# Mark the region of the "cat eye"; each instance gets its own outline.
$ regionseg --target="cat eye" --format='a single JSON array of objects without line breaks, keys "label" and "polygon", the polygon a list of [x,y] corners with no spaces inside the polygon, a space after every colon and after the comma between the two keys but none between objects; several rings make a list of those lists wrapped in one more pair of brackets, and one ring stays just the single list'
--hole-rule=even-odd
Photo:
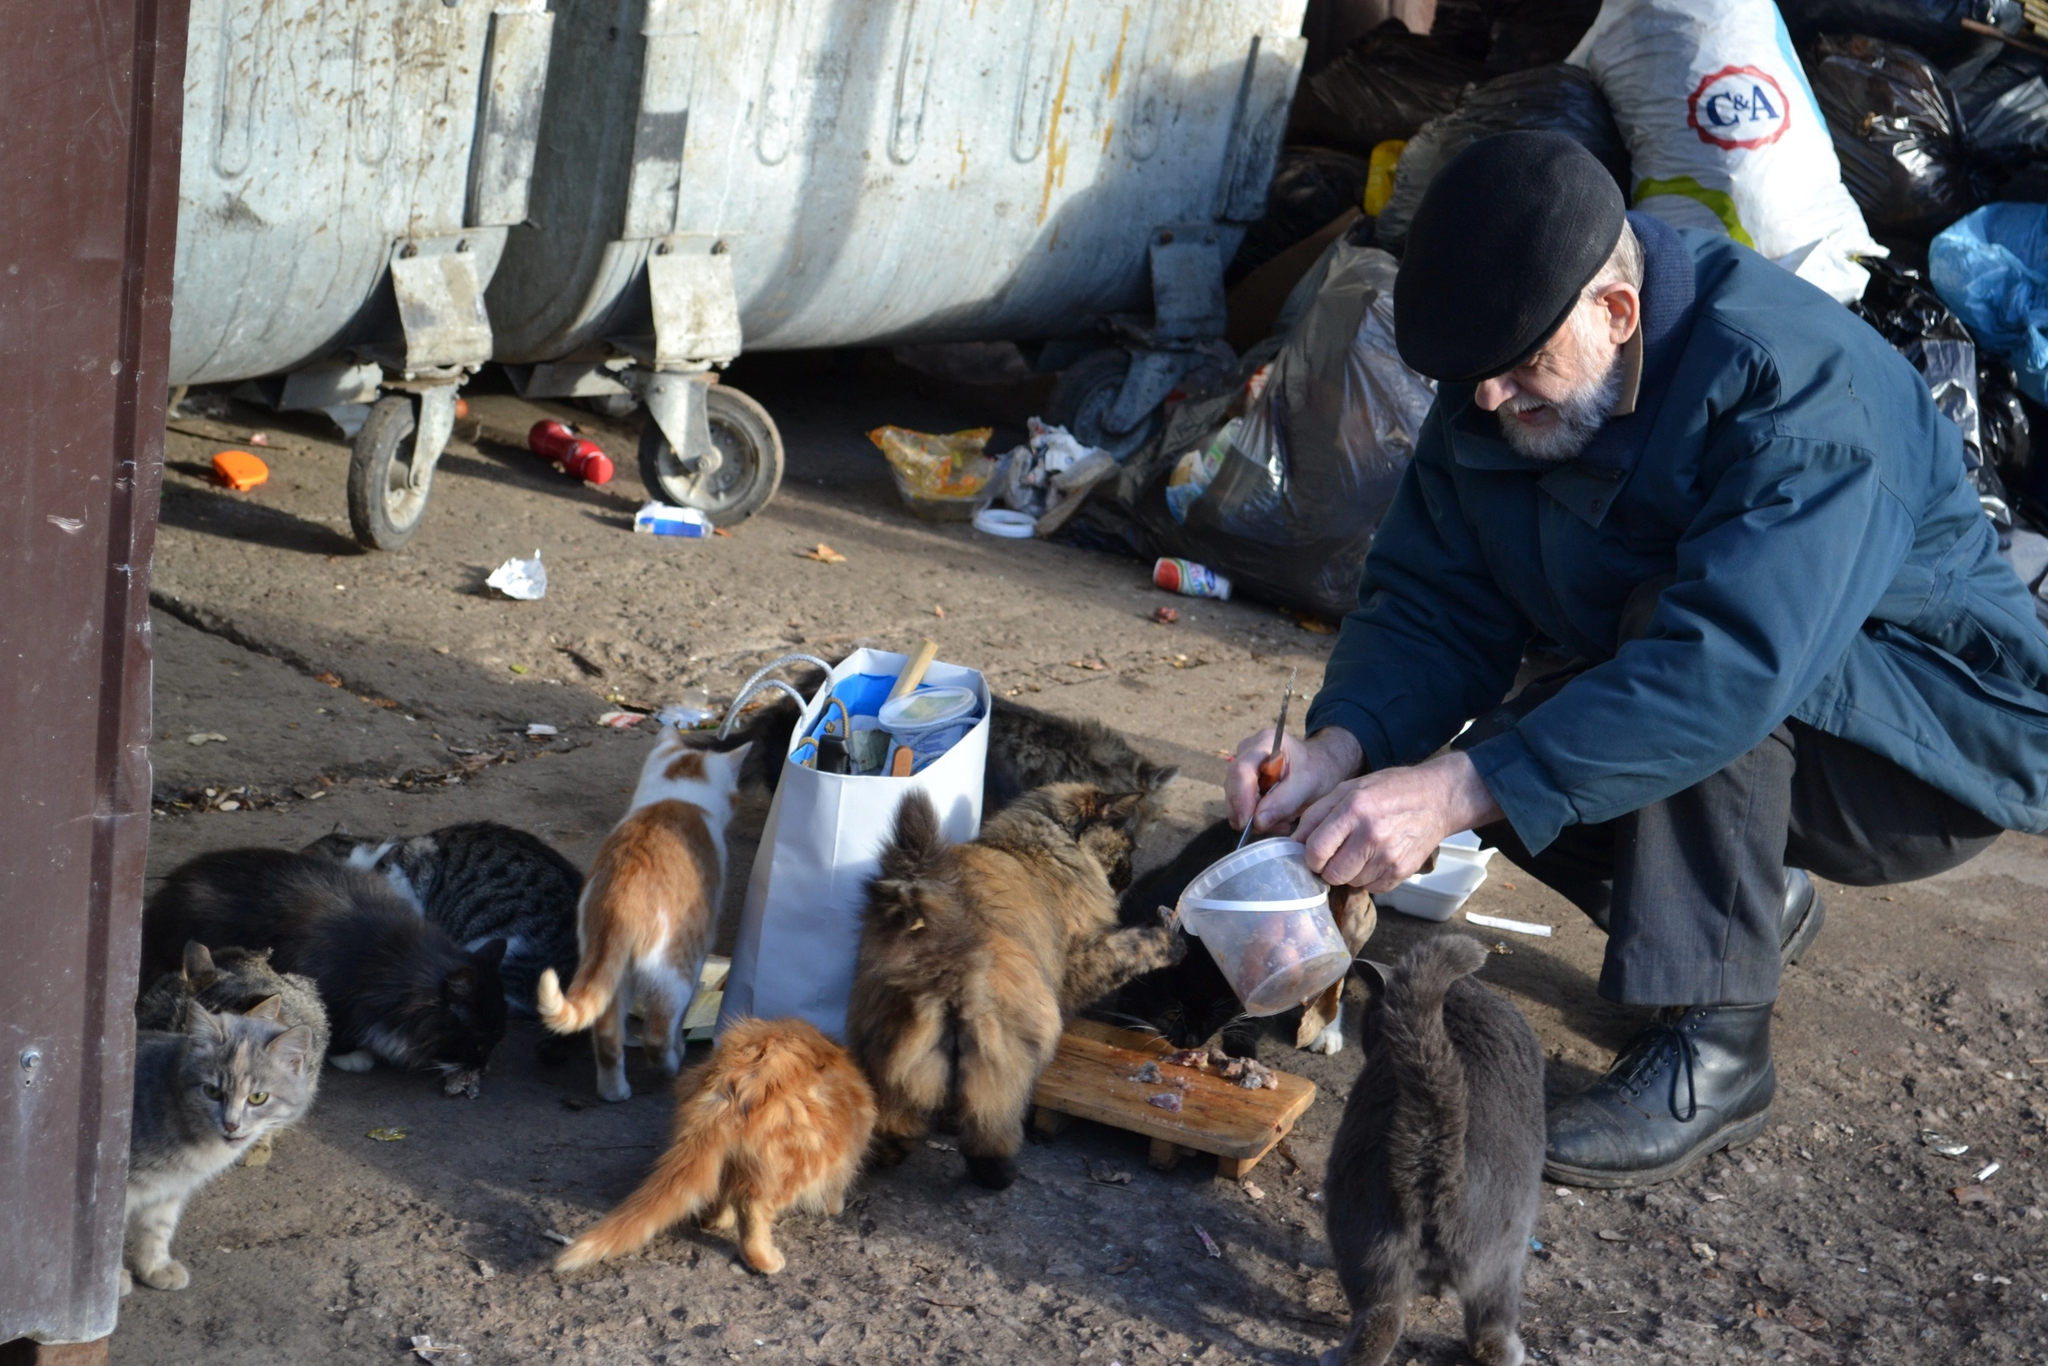
[{"label": "cat eye", "polygon": [[266,1103],[269,1097],[267,1092],[252,1092],[247,1099],[247,1103],[251,1106],[260,1106]]},{"label": "cat eye", "polygon": [[208,1099],[217,1100],[221,1099],[223,1095],[223,1089],[217,1085],[209,1083],[202,1086],[202,1092]]}]

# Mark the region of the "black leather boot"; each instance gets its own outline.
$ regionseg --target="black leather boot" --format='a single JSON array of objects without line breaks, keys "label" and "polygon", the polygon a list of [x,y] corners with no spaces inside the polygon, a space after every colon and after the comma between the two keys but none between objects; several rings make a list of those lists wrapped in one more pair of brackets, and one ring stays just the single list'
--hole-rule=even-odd
[{"label": "black leather boot", "polygon": [[1782,922],[1781,961],[1788,966],[1798,963],[1819,933],[1825,914],[1824,903],[1807,872],[1803,869],[1786,868],[1786,895]]},{"label": "black leather boot", "polygon": [[1668,1008],[1618,1056],[1605,1077],[1583,1093],[1549,1110],[1546,1178],[1557,1183],[1597,1189],[1617,1189],[1658,1183],[1675,1177],[1717,1150],[1751,1141],[1764,1129],[1775,1091],[1775,1073],[1769,1048],[1770,1003],[1753,1005]]}]

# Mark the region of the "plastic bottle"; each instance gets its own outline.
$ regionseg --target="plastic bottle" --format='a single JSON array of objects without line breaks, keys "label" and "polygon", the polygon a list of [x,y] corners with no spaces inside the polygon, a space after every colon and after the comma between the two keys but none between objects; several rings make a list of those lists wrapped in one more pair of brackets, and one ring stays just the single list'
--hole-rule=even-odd
[{"label": "plastic bottle", "polygon": [[571,476],[601,485],[609,482],[615,473],[613,463],[597,444],[578,437],[562,422],[542,419],[529,430],[529,446],[532,451],[554,462]]},{"label": "plastic bottle", "polygon": [[1201,564],[1186,559],[1162,557],[1154,564],[1153,579],[1156,586],[1191,597],[1204,597],[1226,600],[1231,596],[1232,586],[1230,580]]}]

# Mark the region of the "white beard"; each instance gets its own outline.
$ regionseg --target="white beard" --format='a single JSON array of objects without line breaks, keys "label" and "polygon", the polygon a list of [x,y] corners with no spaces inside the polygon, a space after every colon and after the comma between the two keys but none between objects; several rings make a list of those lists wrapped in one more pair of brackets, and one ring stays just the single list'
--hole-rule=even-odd
[{"label": "white beard", "polygon": [[[1503,438],[1508,445],[1523,457],[1549,463],[1563,463],[1577,457],[1606,423],[1619,397],[1623,379],[1622,356],[1618,351],[1604,374],[1550,405],[1527,395],[1505,401],[1497,412]],[[1513,414],[1544,406],[1552,407],[1557,422],[1546,431],[1532,431],[1514,418]]]}]

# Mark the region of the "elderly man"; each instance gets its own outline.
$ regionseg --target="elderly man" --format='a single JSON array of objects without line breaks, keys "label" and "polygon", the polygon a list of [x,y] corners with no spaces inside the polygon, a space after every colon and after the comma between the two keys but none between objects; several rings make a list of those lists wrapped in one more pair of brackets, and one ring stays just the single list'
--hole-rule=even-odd
[{"label": "elderly man", "polygon": [[[1627,212],[1614,182],[1589,153],[1560,135],[1517,132],[1478,141],[1441,170],[1414,217],[1394,304],[1402,357],[1440,387],[1343,627],[1286,778],[1261,799],[1254,774],[1271,732],[1241,744],[1227,787],[1233,822],[1294,831],[1327,881],[1383,891],[1417,870],[1444,836],[1471,826],[1607,929],[1602,996],[1659,1010],[1601,1081],[1549,1113],[1549,1177],[1606,1189],[1657,1182],[1763,1130],[1775,1089],[1768,1030],[1782,964],[1797,959],[1820,925],[1822,906],[1805,871],[1857,886],[1922,878],[1965,862],[2006,829],[2048,826],[2048,642],[1965,473],[1959,431],[1935,412],[1921,378],[1864,323],[1818,291],[1736,243]],[[1533,643],[1573,662],[1503,701]]]}]

